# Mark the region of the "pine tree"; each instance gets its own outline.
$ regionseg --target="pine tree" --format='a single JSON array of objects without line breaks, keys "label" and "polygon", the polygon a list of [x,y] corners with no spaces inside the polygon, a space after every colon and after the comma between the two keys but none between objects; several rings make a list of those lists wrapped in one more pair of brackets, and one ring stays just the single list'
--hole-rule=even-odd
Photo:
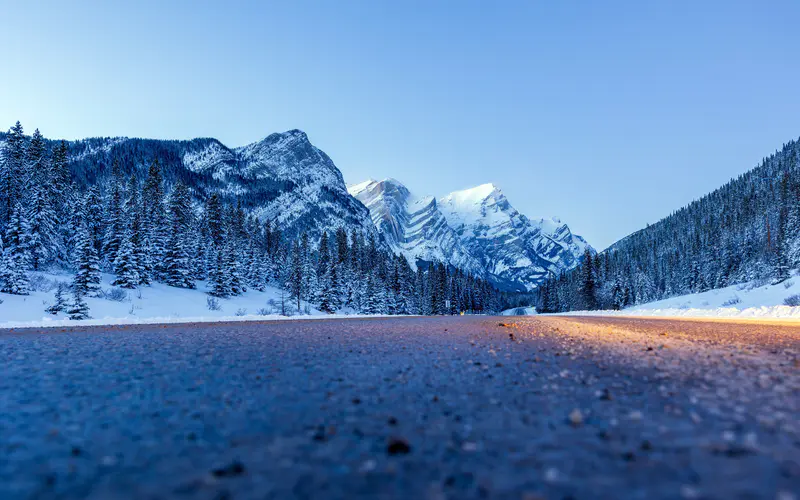
[{"label": "pine tree", "polygon": [[366,288],[364,296],[364,301],[363,312],[366,314],[385,314],[386,310],[386,291],[382,284],[374,274],[368,274],[366,281]]},{"label": "pine tree", "polygon": [[171,286],[183,288],[195,288],[189,257],[188,241],[192,220],[191,202],[188,190],[184,184],[177,183],[170,197],[169,207],[170,221],[170,233],[165,252],[163,267],[166,283]]},{"label": "pine tree", "polygon": [[73,187],[72,181],[68,166],[69,162],[68,154],[69,150],[67,143],[62,140],[52,151],[49,173],[50,180],[49,185],[50,190],[51,204],[55,207],[59,221],[66,220],[65,213],[62,211],[65,207],[66,200],[71,194]]},{"label": "pine tree", "polygon": [[29,249],[28,225],[21,206],[18,202],[11,214],[11,218],[8,223],[4,240],[2,266],[0,266],[0,291],[13,294],[22,295],[28,295],[28,277],[26,272],[29,267]]},{"label": "pine tree", "polygon": [[319,284],[318,301],[320,310],[327,313],[333,313],[335,310],[335,305],[334,292],[330,272],[330,267],[329,270],[322,276],[318,278]]},{"label": "pine tree", "polygon": [[81,296],[91,295],[97,293],[100,288],[100,269],[95,247],[85,223],[80,226],[77,248],[76,272],[73,281],[73,289]]},{"label": "pine tree", "polygon": [[240,268],[238,255],[235,247],[230,242],[225,245],[223,252],[225,257],[225,271],[227,276],[226,278],[229,284],[230,295],[239,295],[245,292],[246,289]]},{"label": "pine tree", "polygon": [[308,234],[304,232],[301,236],[300,249],[300,253],[302,261],[301,264],[302,268],[301,273],[302,278],[301,289],[303,298],[308,302],[313,300],[313,295],[317,285],[315,270],[312,259]]},{"label": "pine tree", "polygon": [[151,164],[142,191],[142,245],[143,251],[147,256],[149,274],[156,280],[166,280],[166,274],[164,256],[166,252],[168,225],[167,215],[164,204],[165,199],[163,181],[159,162],[156,158]]},{"label": "pine tree", "polygon": [[49,170],[44,139],[40,132],[37,128],[31,137],[26,153],[24,179],[22,189],[23,195],[31,196],[31,190],[35,187],[41,187],[47,180],[47,174]]},{"label": "pine tree", "polygon": [[583,262],[581,266],[582,272],[582,278],[580,291],[583,302],[581,306],[587,310],[592,310],[596,309],[595,273],[593,263],[593,259],[591,251],[587,248],[584,253]]},{"label": "pine tree", "polygon": [[5,147],[1,150],[2,154],[0,165],[0,230],[4,233],[20,198],[21,192],[24,186],[25,170],[26,142],[22,126],[18,120],[14,126],[9,131],[5,140]]},{"label": "pine tree", "polygon": [[2,254],[2,259],[0,259],[0,292],[21,295],[28,295],[28,282],[27,275],[23,268],[15,258],[10,249],[4,248]]},{"label": "pine tree", "polygon": [[[66,141],[62,140],[53,150],[48,175],[49,179],[47,191],[50,205],[55,215],[54,219],[56,228],[53,240],[57,253],[54,258],[57,265],[65,268],[70,262],[74,226],[69,225],[71,217],[70,202],[73,198],[77,197],[68,167],[68,147]],[[102,213],[102,206],[98,205],[94,210],[95,217]],[[98,189],[93,187],[95,195]],[[99,253],[101,248],[97,247]]]},{"label": "pine tree", "polygon": [[58,282],[55,294],[55,301],[51,306],[47,307],[45,311],[50,314],[56,315],[60,312],[63,312],[67,310],[68,306],[66,295],[69,289],[68,285],[62,282]]},{"label": "pine tree", "polygon": [[230,276],[226,269],[227,263],[224,253],[221,249],[217,250],[212,248],[213,257],[213,264],[210,269],[209,274],[209,294],[217,297],[224,298],[231,295],[231,291]]},{"label": "pine tree", "polygon": [[104,217],[105,218],[104,225],[105,227],[102,252],[108,263],[112,265],[116,261],[118,249],[121,245],[124,233],[126,223],[123,210],[123,180],[116,158],[113,163],[112,172],[112,177],[109,188],[110,192],[108,196]]},{"label": "pine tree", "polygon": [[303,296],[304,272],[302,251],[300,246],[296,241],[292,246],[290,266],[289,288],[290,296],[296,302],[298,313],[301,309],[301,301]]},{"label": "pine tree", "polygon": [[205,215],[210,237],[214,246],[218,249],[222,247],[225,234],[224,220],[222,207],[217,194],[211,195],[207,201],[205,211]]},{"label": "pine tree", "polygon": [[29,230],[30,238],[29,243],[30,261],[33,269],[38,270],[43,266],[53,261],[61,252],[56,238],[57,234],[56,229],[57,225],[55,212],[50,204],[47,187],[39,184],[34,184],[29,191],[32,197],[32,203],[28,212]]},{"label": "pine tree", "polygon": [[787,280],[790,276],[788,239],[789,215],[789,201],[788,174],[785,174],[782,179],[777,233],[776,238],[774,265],[774,277],[776,284]]},{"label": "pine tree", "polygon": [[132,177],[130,183],[130,200],[126,207],[126,212],[130,214],[129,223],[129,230],[128,234],[132,245],[135,257],[133,261],[139,278],[139,285],[149,285],[154,275],[154,262],[152,258],[151,250],[146,222],[146,218],[145,209],[138,191],[134,178]]},{"label": "pine tree", "polygon": [[83,296],[73,285],[73,301],[72,303],[66,312],[71,320],[79,320],[90,319],[88,305],[85,301]]},{"label": "pine tree", "polygon": [[132,232],[129,228],[123,237],[122,243],[117,252],[117,256],[114,265],[114,270],[116,277],[112,284],[124,288],[133,289],[141,283],[141,278],[139,273],[136,253],[133,240]]}]

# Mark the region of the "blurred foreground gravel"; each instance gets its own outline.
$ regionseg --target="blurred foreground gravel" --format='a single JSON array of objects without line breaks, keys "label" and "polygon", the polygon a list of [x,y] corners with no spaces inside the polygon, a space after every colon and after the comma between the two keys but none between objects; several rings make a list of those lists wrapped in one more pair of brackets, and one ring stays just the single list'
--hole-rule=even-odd
[{"label": "blurred foreground gravel", "polygon": [[507,498],[533,500],[539,498],[736,498],[797,499],[800,488],[800,326],[621,318],[453,317],[100,327],[69,330],[0,331],[0,498],[210,498]]}]

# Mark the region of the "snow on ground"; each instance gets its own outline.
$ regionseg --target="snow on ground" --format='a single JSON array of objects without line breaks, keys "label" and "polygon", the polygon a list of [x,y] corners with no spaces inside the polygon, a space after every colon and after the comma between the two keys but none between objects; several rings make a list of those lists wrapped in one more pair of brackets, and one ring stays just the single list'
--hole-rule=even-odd
[{"label": "snow on ground", "polygon": [[[54,327],[90,325],[171,323],[268,320],[287,319],[322,319],[342,316],[325,314],[301,302],[302,313],[298,313],[296,306],[283,292],[288,316],[281,315],[281,290],[269,287],[263,292],[249,290],[240,296],[227,299],[218,299],[220,310],[209,310],[206,283],[197,281],[198,288],[194,290],[177,288],[158,283],[133,290],[123,290],[109,285],[114,276],[106,274],[102,275],[102,288],[107,295],[113,290],[127,295],[115,300],[108,298],[86,297],[92,319],[76,321],[68,319],[66,314],[53,315],[46,313],[45,309],[54,302],[56,282],[70,283],[73,276],[65,274],[33,273],[31,283],[34,290],[27,296],[0,293],[0,328],[39,327]],[[348,315],[348,317],[359,317],[362,315]],[[71,296],[67,295],[67,300],[71,302]]]},{"label": "snow on ground", "polygon": [[800,300],[800,275],[795,274],[788,280],[775,285],[770,282],[756,281],[698,293],[680,296],[630,307],[620,311],[581,311],[566,313],[570,315],[605,315],[650,316],[699,317],[743,318],[774,318],[800,321],[800,307],[784,305],[784,301],[789,297],[797,295]]}]

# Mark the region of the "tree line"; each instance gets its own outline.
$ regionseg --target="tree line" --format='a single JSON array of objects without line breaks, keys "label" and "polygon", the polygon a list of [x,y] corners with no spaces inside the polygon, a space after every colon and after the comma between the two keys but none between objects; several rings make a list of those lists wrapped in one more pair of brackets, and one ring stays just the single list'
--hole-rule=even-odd
[{"label": "tree line", "polygon": [[343,310],[368,314],[413,314],[434,315],[495,312],[504,298],[489,282],[439,262],[413,268],[405,258],[386,251],[373,235],[337,228],[312,241],[306,232],[295,238],[285,238],[280,227],[271,221],[262,221],[242,207],[241,199],[233,204],[214,193],[203,197],[179,179],[169,185],[164,180],[158,157],[153,159],[144,178],[123,174],[118,161],[113,161],[111,176],[93,183],[75,183],[69,168],[71,146],[63,140],[50,148],[38,129],[28,138],[19,122],[6,133],[0,164],[0,293],[28,294],[30,272],[59,268],[74,272],[70,288],[60,287],[48,312],[64,312],[76,320],[90,316],[85,298],[101,292],[101,271],[115,276],[110,285],[130,289],[158,282],[178,288],[193,288],[204,281],[210,295],[216,298],[236,297],[249,289],[264,290],[269,286],[283,289],[295,312],[312,307],[331,313]]}]

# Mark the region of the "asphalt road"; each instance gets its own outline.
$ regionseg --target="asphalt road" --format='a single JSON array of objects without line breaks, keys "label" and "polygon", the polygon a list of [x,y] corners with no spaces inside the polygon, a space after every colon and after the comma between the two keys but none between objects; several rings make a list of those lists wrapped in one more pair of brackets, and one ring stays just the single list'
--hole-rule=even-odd
[{"label": "asphalt road", "polygon": [[613,318],[517,318],[455,317],[102,327],[70,330],[0,331],[0,498],[256,498],[516,498],[721,498],[797,499],[800,488],[800,326]]}]

